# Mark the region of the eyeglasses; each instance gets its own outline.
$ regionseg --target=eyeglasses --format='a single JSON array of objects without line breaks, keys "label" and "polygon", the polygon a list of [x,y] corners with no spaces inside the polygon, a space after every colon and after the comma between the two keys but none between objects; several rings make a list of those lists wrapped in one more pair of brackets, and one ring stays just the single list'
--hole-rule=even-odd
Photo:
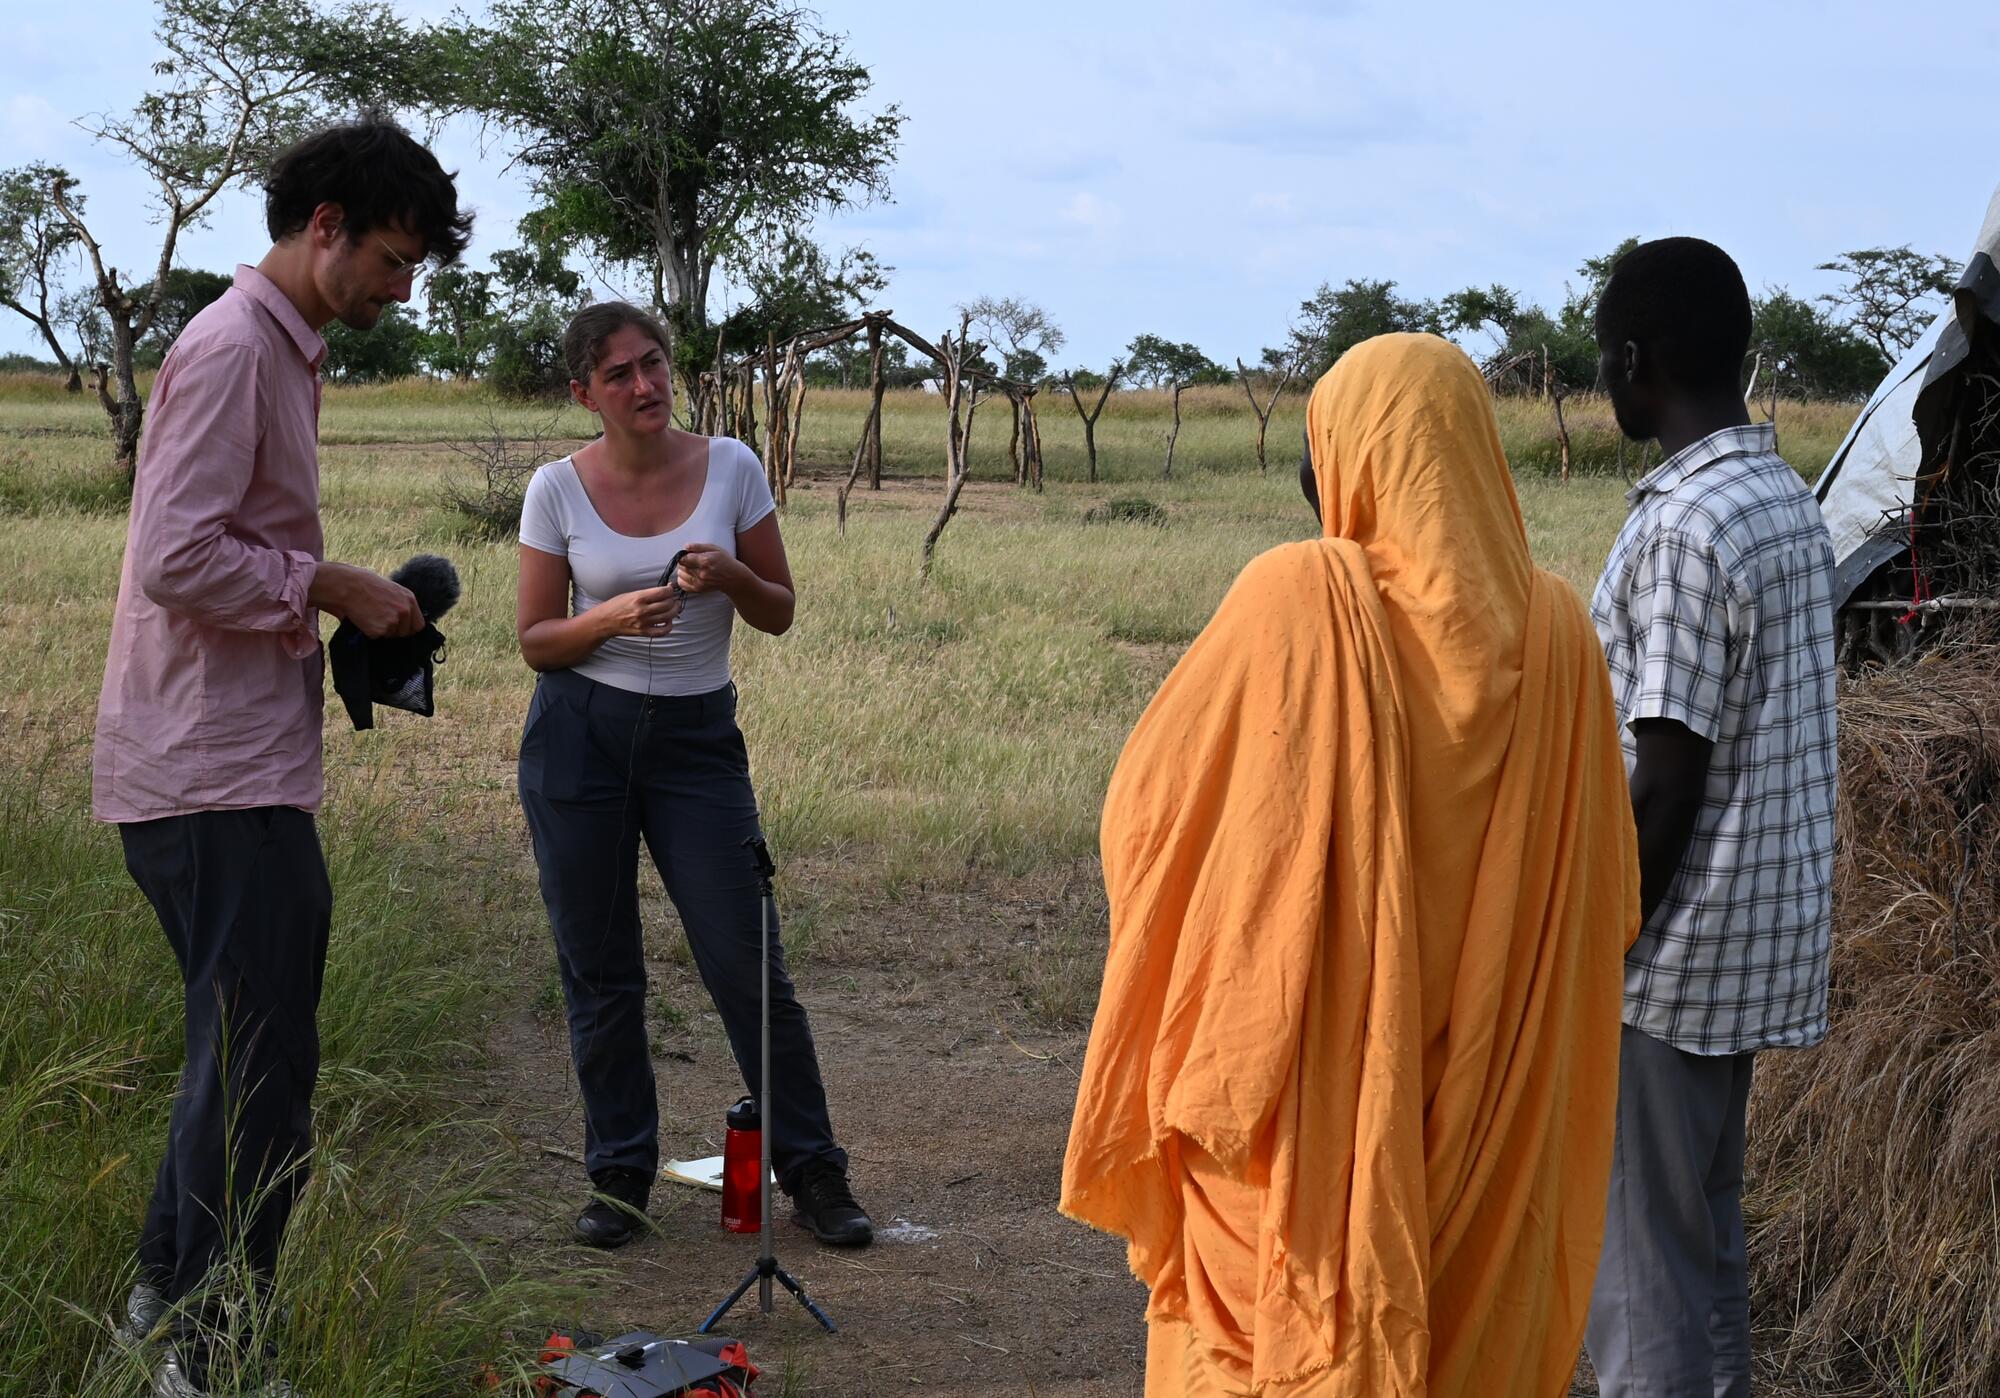
[{"label": "eyeglasses", "polygon": [[422,259],[412,260],[404,257],[378,235],[374,235],[377,243],[391,259],[393,274],[399,276],[407,273],[410,277],[413,287],[424,278],[430,269],[428,263]]}]

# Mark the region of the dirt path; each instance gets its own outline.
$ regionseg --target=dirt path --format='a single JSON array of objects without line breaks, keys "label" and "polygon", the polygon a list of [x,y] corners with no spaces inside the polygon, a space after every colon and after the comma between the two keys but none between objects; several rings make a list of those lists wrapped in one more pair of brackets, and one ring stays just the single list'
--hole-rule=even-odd
[{"label": "dirt path", "polygon": [[[1062,1219],[1053,1208],[1084,1037],[1080,1028],[1041,1029],[1023,1007],[1015,981],[1022,958],[1042,936],[1061,936],[1070,916],[1061,899],[1002,887],[865,902],[816,928],[796,978],[813,1021],[839,1134],[852,1155],[854,1187],[882,1234],[869,1250],[821,1249],[778,1202],[778,1257],[841,1326],[826,1337],[782,1290],[768,1319],[747,1299],[720,1329],[746,1339],[776,1394],[874,1395],[893,1387],[939,1393],[1139,1395],[1142,1387],[1144,1290],[1128,1277],[1121,1244]],[[663,1184],[653,1198],[658,1234],[603,1256],[569,1246],[568,1224],[582,1201],[581,1116],[559,1015],[547,993],[497,1027],[488,1095],[514,1130],[521,1164],[517,1213],[483,1221],[512,1250],[548,1250],[552,1265],[600,1265],[584,1324],[689,1333],[755,1261],[756,1239],[719,1228],[719,1195]],[[646,908],[653,989],[652,1024],[666,1155],[719,1153],[723,1112],[741,1088],[718,1021],[677,943],[680,931],[656,894]]]}]

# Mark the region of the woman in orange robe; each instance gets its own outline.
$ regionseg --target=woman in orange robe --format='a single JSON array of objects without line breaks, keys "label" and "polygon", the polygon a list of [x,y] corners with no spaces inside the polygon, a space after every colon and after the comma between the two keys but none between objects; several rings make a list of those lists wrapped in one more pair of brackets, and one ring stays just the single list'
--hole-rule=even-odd
[{"label": "woman in orange robe", "polygon": [[1461,351],[1435,336],[1389,335],[1350,349],[1314,388],[1307,429],[1324,538],[1276,548],[1251,562],[1153,700],[1125,747],[1106,797],[1101,846],[1112,915],[1109,957],[1065,1163],[1062,1208],[1128,1240],[1132,1271],[1151,1288],[1146,1395],[1282,1395],[1286,1398],[1551,1398],[1564,1392],[1578,1352],[1599,1248],[1614,1126],[1623,955],[1640,923],[1634,830],[1604,661],[1582,605],[1566,582],[1534,567],[1484,379]]}]

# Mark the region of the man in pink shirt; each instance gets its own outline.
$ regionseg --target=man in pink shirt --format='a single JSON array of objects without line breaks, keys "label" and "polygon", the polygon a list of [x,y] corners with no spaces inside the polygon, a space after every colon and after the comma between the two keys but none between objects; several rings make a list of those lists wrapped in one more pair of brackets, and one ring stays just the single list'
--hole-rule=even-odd
[{"label": "man in pink shirt", "polygon": [[215,1344],[225,1259],[242,1259],[263,1283],[272,1275],[289,1210],[307,1174],[319,1049],[316,1021],[333,899],[314,821],[322,797],[322,612],[351,620],[369,637],[414,634],[425,622],[410,591],[362,567],[324,560],[316,447],[324,325],[334,319],[366,331],[390,302],[408,302],[422,264],[455,262],[469,240],[471,217],[458,211],[455,184],[430,153],[390,122],[371,120],[326,129],[278,156],[267,179],[267,223],[274,244],[257,267],[239,266],[232,289],[190,321],[157,375],[141,454],[96,730],[93,813],[120,828],[128,870],[157,913],[184,975],[187,1050],[168,1139],[139,1243],[139,1270],[122,1335],[135,1344],[169,1321],[154,1393],[179,1398],[242,1376],[243,1355]]}]

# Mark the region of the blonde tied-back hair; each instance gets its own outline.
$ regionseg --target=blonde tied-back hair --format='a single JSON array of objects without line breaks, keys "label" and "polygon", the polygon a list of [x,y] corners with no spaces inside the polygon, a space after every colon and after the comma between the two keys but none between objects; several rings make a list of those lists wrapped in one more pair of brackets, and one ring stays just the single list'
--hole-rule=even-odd
[{"label": "blonde tied-back hair", "polygon": [[616,332],[629,326],[638,328],[671,356],[667,333],[658,319],[637,305],[624,301],[606,301],[587,306],[573,317],[563,334],[562,351],[565,365],[572,379],[588,385],[607,340]]}]

